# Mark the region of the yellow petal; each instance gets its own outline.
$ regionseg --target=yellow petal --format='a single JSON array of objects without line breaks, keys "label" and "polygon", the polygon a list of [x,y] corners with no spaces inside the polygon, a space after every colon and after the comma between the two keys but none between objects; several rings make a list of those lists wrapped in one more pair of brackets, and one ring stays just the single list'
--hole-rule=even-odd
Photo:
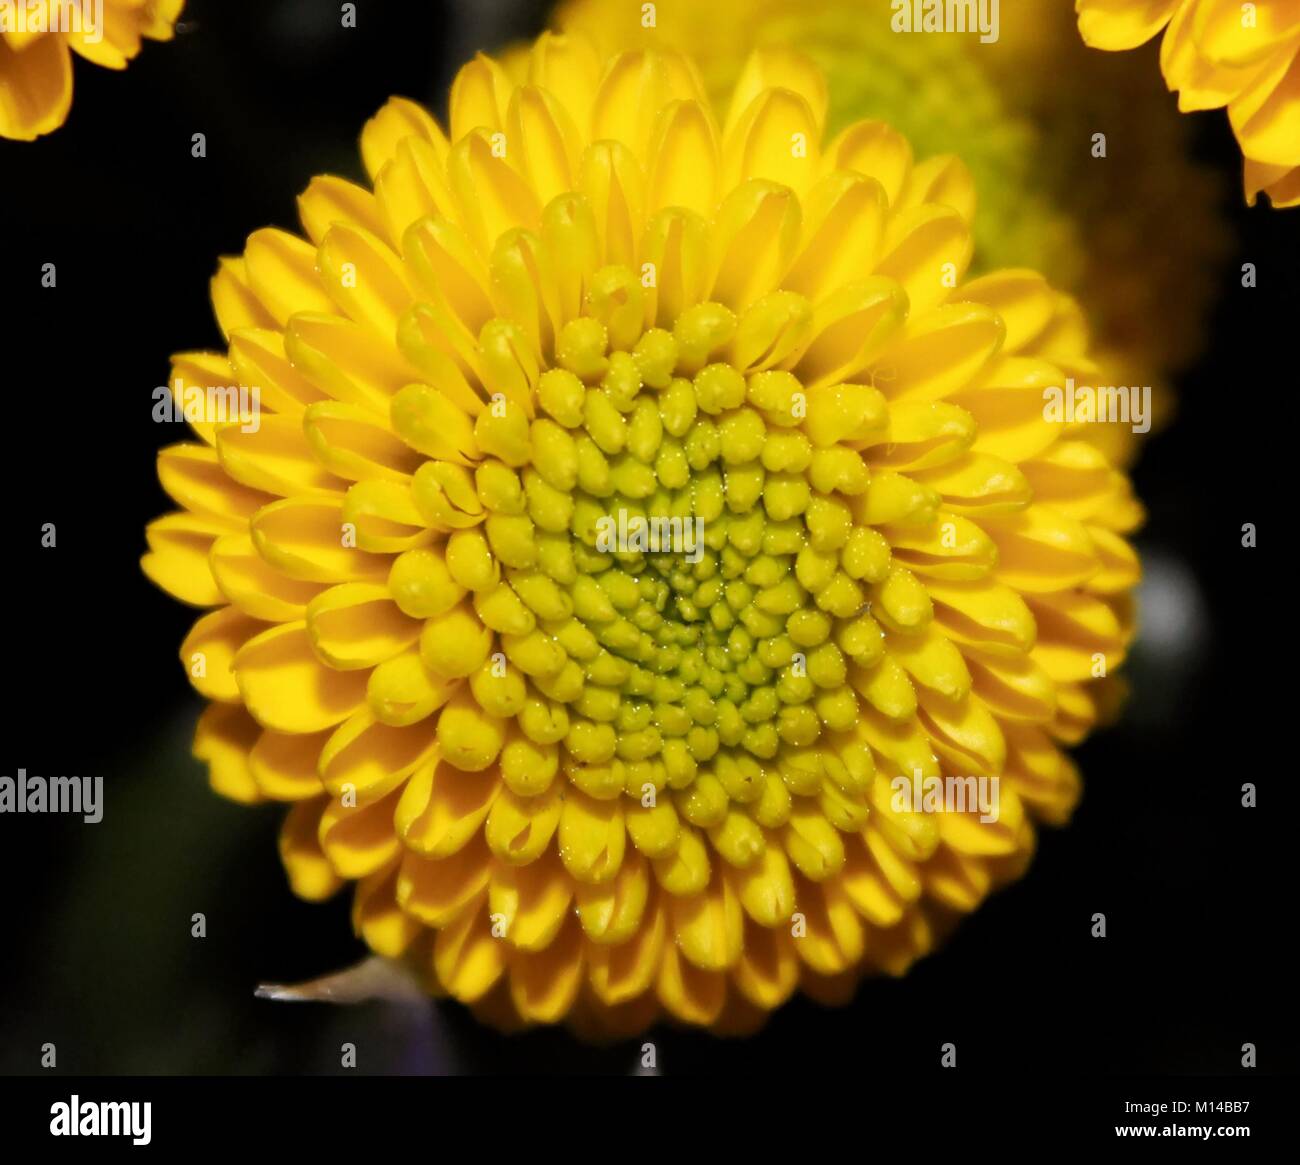
[{"label": "yellow petal", "polygon": [[441,157],[445,158],[448,148],[444,134],[424,108],[408,99],[393,96],[379,112],[366,123],[361,136],[361,151],[367,171],[372,180],[376,178],[385,165],[394,157],[401,142],[411,136],[420,138],[439,149]]},{"label": "yellow petal", "polygon": [[491,773],[465,773],[436,757],[413,772],[404,789],[392,824],[407,848],[428,857],[441,858],[455,853],[480,831],[501,789],[500,781]]},{"label": "yellow petal", "polygon": [[276,413],[298,418],[306,406],[325,397],[325,393],[291,364],[286,353],[284,334],[268,327],[240,326],[230,332],[230,361],[241,384],[259,386],[262,404]]},{"label": "yellow petal", "polygon": [[66,120],[72,99],[72,67],[67,45],[61,36],[47,34],[38,37],[19,52],[11,47],[7,38],[0,37],[0,137],[29,141],[58,128]]},{"label": "yellow petal", "polygon": [[319,247],[329,229],[336,221],[358,226],[375,235],[385,234],[386,227],[380,208],[373,194],[364,188],[336,176],[316,176],[298,199],[298,208],[301,221],[310,239]]},{"label": "yellow petal", "polygon": [[959,775],[1001,773],[1005,758],[1005,742],[998,722],[979,700],[966,697],[950,699],[924,687],[919,690],[919,716],[931,736],[936,750],[941,758],[947,760]]},{"label": "yellow petal", "polygon": [[555,95],[581,130],[586,131],[588,117],[601,76],[601,61],[595,47],[585,36],[544,31],[534,44],[528,62],[528,81]]},{"label": "yellow petal", "polygon": [[558,826],[564,802],[558,786],[553,786],[550,790],[535,797],[522,797],[507,788],[502,789],[492,804],[485,830],[486,839],[494,854],[503,861],[520,864],[535,860],[546,849]]},{"label": "yellow petal", "polygon": [[518,950],[535,952],[544,950],[550,946],[567,920],[575,886],[556,855],[549,852],[534,862],[522,865],[495,864],[490,882],[488,906],[494,925],[508,943]]},{"label": "yellow petal", "polygon": [[439,930],[434,945],[434,967],[438,981],[445,990],[463,1003],[472,1004],[482,999],[499,981],[506,970],[506,943],[494,936],[485,901],[479,909],[465,911],[448,925]]},{"label": "yellow petal", "polygon": [[770,930],[747,919],[741,956],[731,973],[733,981],[740,992],[757,1007],[770,1011],[782,1005],[792,994],[799,982],[799,962],[794,950],[794,941],[785,929],[777,928]]},{"label": "yellow petal", "polygon": [[646,861],[639,853],[626,855],[614,879],[600,884],[576,883],[577,910],[583,930],[592,942],[607,945],[621,944],[630,941],[641,926],[652,887]]},{"label": "yellow petal", "polygon": [[1111,51],[1120,51],[1134,48],[1150,39],[1166,24],[1178,4],[1178,0],[1076,0],[1080,33],[1090,47]]},{"label": "yellow petal", "polygon": [[294,893],[308,901],[322,901],[338,891],[343,881],[333,870],[318,841],[319,822],[326,803],[326,797],[314,800],[298,802],[290,810],[282,826],[279,841],[280,854]]},{"label": "yellow petal", "polygon": [[251,395],[249,382],[234,383],[237,374],[231,362],[224,354],[209,352],[187,352],[173,355],[169,384],[174,410],[178,416],[183,416],[197,435],[209,445],[215,445],[217,431],[223,424],[237,420],[246,425],[256,424],[260,394],[255,398]]},{"label": "yellow petal", "polygon": [[248,239],[244,256],[250,287],[275,322],[283,328],[290,316],[300,312],[331,312],[334,304],[319,280],[316,269],[316,248],[302,239],[277,229],[267,228],[254,232]]},{"label": "yellow petal", "polygon": [[1179,111],[1220,108],[1237,96],[1252,80],[1254,69],[1218,66],[1206,57],[1196,42],[1194,17],[1198,4],[1185,4],[1178,7],[1163,36],[1160,49],[1161,69],[1169,89],[1179,91]]},{"label": "yellow petal", "polygon": [[803,963],[822,975],[838,975],[850,969],[861,957],[865,948],[865,929],[858,913],[838,880],[816,884],[802,883],[799,888],[799,909],[805,916],[806,933],[793,941],[795,952]]},{"label": "yellow petal", "polygon": [[573,120],[561,102],[544,89],[529,85],[516,89],[510,100],[507,117],[508,143],[513,146],[513,161],[529,181],[542,206],[575,187],[584,143]]},{"label": "yellow petal", "polygon": [[1250,14],[1253,19],[1247,22],[1240,4],[1221,0],[1209,0],[1188,7],[1192,8],[1192,27],[1197,46],[1210,61],[1219,66],[1234,67],[1261,63],[1281,50],[1288,49],[1294,52],[1300,39],[1300,14],[1292,6],[1278,3],[1256,5]]},{"label": "yellow petal", "polygon": [[888,928],[900,921],[904,912],[904,903],[881,870],[862,838],[852,838],[846,846],[847,860],[841,879],[845,895],[863,918],[876,926]]},{"label": "yellow petal", "polygon": [[707,216],[714,210],[720,163],[717,128],[708,107],[698,102],[684,101],[671,103],[660,112],[650,147],[646,193],[648,211],[652,213],[663,207],[680,206]]},{"label": "yellow petal", "polygon": [[422,137],[408,136],[398,144],[395,154],[383,167],[375,179],[375,191],[385,227],[384,236],[394,246],[400,244],[406,231],[417,221],[435,214],[454,220],[459,214],[445,168],[446,153],[450,150],[445,141],[436,147]]},{"label": "yellow petal", "polygon": [[252,489],[282,497],[336,489],[342,484],[315,456],[298,418],[269,415],[258,418],[256,429],[238,424],[221,425],[216,434],[216,447],[222,467],[232,479]]},{"label": "yellow petal", "polygon": [[349,880],[364,878],[389,865],[401,850],[392,830],[392,818],[397,795],[391,794],[383,799],[349,808],[338,798],[329,799],[320,820],[318,838],[322,849],[337,874]]},{"label": "yellow petal", "polygon": [[744,931],[741,901],[728,880],[716,868],[712,882],[702,893],[687,897],[670,896],[667,905],[670,927],[683,956],[697,967],[707,970],[724,970],[734,965],[740,955]]},{"label": "yellow petal", "polygon": [[778,286],[789,265],[799,238],[801,216],[798,201],[790,190],[770,182],[754,179],[734,189],[719,206],[710,237],[710,255],[714,275],[709,297],[739,313]]},{"label": "yellow petal", "polygon": [[223,536],[212,543],[209,561],[211,573],[222,595],[246,614],[266,622],[290,622],[305,618],[307,605],[322,589],[318,584],[293,580],[275,570],[257,553],[249,535],[236,533]]},{"label": "yellow petal", "polygon": [[833,877],[843,866],[845,858],[843,839],[811,800],[799,797],[792,812],[789,824],[782,835],[781,840],[788,856],[796,868],[808,878],[819,881]]},{"label": "yellow petal", "polygon": [[394,604],[386,586],[373,583],[348,583],[328,589],[314,598],[307,608],[306,621],[309,636],[316,654],[330,666],[340,670],[370,668],[399,653],[418,639],[422,626],[420,622],[405,615]]},{"label": "yellow petal", "polygon": [[961,700],[970,692],[972,678],[966,667],[962,654],[943,633],[931,625],[921,635],[911,636],[891,634],[887,637],[890,653],[918,684],[949,699]]},{"label": "yellow petal", "polygon": [[964,284],[957,294],[961,300],[983,304],[998,314],[1005,327],[1003,350],[1008,353],[1016,352],[1031,342],[1051,322],[1055,309],[1054,295],[1045,279],[1036,272],[1017,269],[1005,269]]},{"label": "yellow petal", "polygon": [[[369,876],[358,883],[353,903],[352,918],[354,930],[377,955],[395,960],[404,953],[423,929],[418,922],[401,911],[395,900],[397,867],[395,862],[387,868]],[[447,932],[439,932],[439,939]]]},{"label": "yellow petal", "polygon": [[708,250],[709,228],[700,216],[683,208],[674,207],[659,211],[646,226],[642,249],[644,261],[652,265],[655,275],[654,286],[648,289],[645,298],[647,323],[670,329],[685,310],[703,301],[710,276]]},{"label": "yellow petal", "polygon": [[397,883],[397,898],[403,909],[430,926],[441,928],[447,926],[468,911],[481,912],[487,921],[485,894],[492,871],[491,854],[481,839],[473,839],[454,854],[444,859],[427,859],[409,852],[403,857]]},{"label": "yellow petal", "polygon": [[216,606],[226,597],[209,564],[209,553],[215,543],[228,529],[225,523],[184,512],[177,512],[151,522],[145,530],[150,551],[142,557],[141,566],[147,576],[156,584],[181,601],[194,606]]},{"label": "yellow petal", "polygon": [[750,179],[762,179],[782,184],[801,194],[813,183],[819,168],[821,131],[816,114],[802,95],[787,89],[772,88],[762,90],[751,102],[723,138],[724,186],[731,187]]},{"label": "yellow petal", "polygon": [[798,94],[807,104],[812,113],[819,134],[825,123],[829,97],[825,75],[806,54],[782,47],[762,47],[751,53],[742,70],[733,92],[726,128],[728,132],[740,121],[755,99],[765,90],[779,88]]},{"label": "yellow petal", "polygon": [[759,859],[747,869],[732,872],[728,875],[734,882],[746,914],[762,928],[779,927],[789,919],[795,908],[795,891],[789,864],[783,849],[770,838]]},{"label": "yellow petal", "polygon": [[158,458],[158,473],[160,482],[171,497],[186,509],[228,524],[232,530],[245,523],[256,510],[270,500],[269,495],[236,484],[222,471],[215,451],[202,446],[184,444],[168,447],[160,451]]},{"label": "yellow petal", "polygon": [[658,112],[672,100],[698,100],[703,96],[691,63],[683,57],[658,52],[624,52],[608,63],[591,107],[591,140],[596,141],[616,141],[630,144],[637,158],[644,161]]},{"label": "yellow petal", "polygon": [[1294,45],[1280,52],[1278,61],[1265,67],[1263,72],[1229,104],[1229,118],[1245,155],[1254,161],[1268,165],[1295,165],[1300,159],[1300,54]]},{"label": "yellow petal", "polygon": [[839,170],[827,175],[814,185],[805,200],[803,239],[798,256],[781,283],[783,287],[801,294],[816,303],[835,289],[875,267],[884,231],[888,200],[883,187],[875,179],[851,171]]},{"label": "yellow petal", "polygon": [[956,210],[968,224],[975,218],[976,198],[974,179],[966,165],[956,155],[939,155],[928,159],[914,167],[898,203],[899,208],[909,208],[927,203],[944,205]]},{"label": "yellow petal", "polygon": [[219,262],[218,271],[210,282],[210,291],[215,313],[224,336],[228,339],[235,330],[241,328],[270,328],[277,322],[254,292],[250,282],[245,259],[241,257],[223,257]]},{"label": "yellow petal", "polygon": [[[649,989],[654,982],[667,930],[665,914],[660,903],[651,900],[642,924],[624,941],[615,944],[587,941],[585,948],[585,958],[590,986],[604,1004],[614,1006],[632,1000]],[[588,891],[584,888],[579,890],[579,896]]]},{"label": "yellow petal", "polygon": [[275,626],[247,641],[234,659],[234,670],[240,693],[249,712],[265,727],[288,733],[315,732],[342,722],[362,704],[365,688],[365,673],[334,671],[321,664],[313,652],[304,622]]},{"label": "yellow petal", "polygon": [[317,771],[320,752],[330,734],[326,731],[313,734],[284,734],[263,730],[257,738],[249,755],[250,773],[262,795],[273,800],[294,801],[321,795],[324,791]]},{"label": "yellow petal", "polygon": [[500,315],[520,325],[528,335],[535,353],[552,352],[561,318],[557,287],[548,250],[542,244],[540,237],[532,232],[517,228],[507,232],[498,239],[491,258],[490,269]]},{"label": "yellow petal", "polygon": [[[1024,472],[1008,461],[984,452],[966,454],[936,468],[916,472],[917,479],[926,486],[937,491],[943,498],[945,509],[965,514],[1001,513],[1025,508],[1032,500],[1035,492]],[[978,444],[978,426],[975,435]]]},{"label": "yellow petal", "polygon": [[673,944],[665,943],[655,983],[656,995],[665,1008],[682,1022],[706,1026],[716,1021],[726,1003],[728,987],[726,973],[706,971],[696,967],[684,958]]},{"label": "yellow petal", "polygon": [[898,200],[912,169],[912,149],[906,139],[886,123],[879,121],[859,121],[845,128],[825,151],[823,164],[826,169],[854,170],[879,182],[891,206]]},{"label": "yellow petal", "polygon": [[911,315],[915,318],[949,298],[951,290],[959,283],[971,260],[973,244],[969,228],[959,212],[947,206],[927,204],[913,209],[901,210],[890,217],[876,272],[897,281],[907,293]]},{"label": "yellow petal", "polygon": [[606,883],[616,876],[623,860],[626,838],[622,806],[618,800],[598,801],[572,788],[566,795],[559,825],[559,853],[571,875],[581,883]]},{"label": "yellow petal", "polygon": [[1300,166],[1268,166],[1245,159],[1245,185],[1247,205],[1254,206],[1258,193],[1265,192],[1274,208],[1289,208],[1300,204]]},{"label": "yellow petal", "polygon": [[180,651],[181,662],[196,690],[210,699],[231,702],[239,700],[240,694],[232,668],[236,654],[247,641],[264,629],[263,625],[251,619],[234,607],[224,607],[200,618],[182,644]]},{"label": "yellow petal", "polygon": [[363,550],[379,554],[394,554],[436,542],[439,534],[427,525],[415,503],[409,483],[405,481],[377,479],[358,481],[348,488],[340,513],[343,523],[354,528],[356,545]]},{"label": "yellow petal", "polygon": [[332,299],[353,321],[367,326],[386,342],[391,343],[396,334],[398,321],[413,301],[414,295],[400,258],[376,235],[351,222],[335,222],[327,231],[316,253],[316,264],[320,280]]},{"label": "yellow petal", "polygon": [[806,350],[786,362],[810,391],[824,385],[853,379],[854,374],[867,366],[886,344],[906,315],[906,293],[894,280],[872,277],[842,286],[815,307],[811,341]]},{"label": "yellow petal", "polygon": [[500,153],[501,141],[480,130],[475,130],[453,147],[448,160],[448,176],[462,222],[481,255],[488,255],[500,234],[514,227],[537,228],[540,222],[541,204],[534,190]]},{"label": "yellow petal", "polygon": [[262,800],[263,796],[251,772],[249,753],[258,735],[258,727],[241,706],[215,703],[206,708],[199,720],[193,744],[193,755],[208,765],[210,786],[220,795],[243,804],[254,804]]},{"label": "yellow petal", "polygon": [[328,583],[378,581],[388,576],[389,560],[357,548],[344,523],[341,495],[320,495],[286,498],[263,507],[252,515],[250,526],[253,544],[260,556],[279,572],[300,581]]},{"label": "yellow petal", "polygon": [[653,865],[657,881],[671,895],[688,896],[700,893],[709,884],[712,868],[708,853],[708,848],[699,831],[683,823],[678,835],[676,848],[669,854],[656,860]]},{"label": "yellow petal", "polygon": [[974,689],[981,699],[1000,720],[1023,720],[1040,722],[1050,720],[1056,709],[1057,695],[1055,686],[1045,670],[1030,656],[1016,658],[991,656],[968,649],[966,659],[972,676]]},{"label": "yellow petal", "polygon": [[302,418],[301,428],[314,456],[335,475],[353,481],[386,480],[403,481],[419,467],[423,459],[368,410],[337,401],[322,401],[308,406]]},{"label": "yellow petal", "polygon": [[1044,405],[1044,390],[1064,384],[1064,376],[1060,369],[1041,360],[1017,357],[1008,358],[995,355],[970,386],[946,394],[948,401],[963,408],[976,419],[978,429],[972,450],[995,455],[1013,463],[1019,463],[1042,452],[1060,438],[1060,426],[1046,419]]},{"label": "yellow petal", "polygon": [[1074,590],[1059,593],[1035,595],[1028,601],[1038,627],[1038,642],[1034,650],[1034,659],[1058,682],[1085,680],[1096,675],[1099,662],[1109,671],[1118,666],[1124,655],[1124,642],[1121,627],[1113,609],[1101,599]]},{"label": "yellow petal", "polygon": [[1034,642],[1035,630],[1033,617],[1021,596],[1009,587],[986,580],[968,583],[931,580],[926,587],[934,604],[935,621],[955,642],[976,646],[998,655],[1018,655],[1028,650]]},{"label": "yellow petal", "polygon": [[509,978],[511,999],[520,1016],[528,1023],[554,1023],[563,1019],[573,1005],[583,981],[583,942],[581,928],[571,917],[544,951],[532,952],[516,950],[511,953]]},{"label": "yellow petal", "polygon": [[1099,565],[1094,546],[1084,526],[1078,521],[1047,505],[1036,504],[1018,513],[987,516],[981,524],[998,547],[997,579],[1023,592],[1055,592],[1076,585],[1095,573]]},{"label": "yellow petal", "polygon": [[490,132],[501,131],[505,125],[507,107],[514,87],[502,67],[495,60],[480,53],[458,70],[452,85],[449,105],[450,115],[451,141],[457,142],[476,129],[485,129]]}]

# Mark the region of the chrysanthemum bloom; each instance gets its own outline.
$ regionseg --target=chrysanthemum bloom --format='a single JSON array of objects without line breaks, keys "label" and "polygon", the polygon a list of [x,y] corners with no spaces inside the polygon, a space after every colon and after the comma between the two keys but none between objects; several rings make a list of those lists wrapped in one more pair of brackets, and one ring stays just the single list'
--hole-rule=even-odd
[{"label": "chrysanthemum bloom", "polygon": [[[1123,660],[1138,564],[1122,533],[1138,519],[1125,477],[1045,415],[1043,388],[1091,376],[1078,309],[1027,269],[967,281],[969,175],[950,157],[914,165],[908,143],[882,122],[861,122],[824,142],[824,79],[794,54],[756,54],[719,122],[688,59],[636,52],[603,63],[584,40],[546,35],[518,87],[487,57],[465,66],[453,86],[448,135],[419,107],[395,98],[364,129],[361,151],[374,189],[318,177],[299,201],[306,238],[264,229],[220,269],[212,293],[229,352],[177,356],[175,385],[260,388],[261,423],[199,420],[202,441],[162,451],[160,480],[182,509],[152,525],[145,572],[204,614],[180,651],[209,707],[194,744],[218,790],[241,801],[291,801],[281,848],[294,890],[314,900],[355,881],[354,926],[376,953],[413,962],[431,984],[501,1024],[567,1022],[608,1033],[637,1030],[664,1013],[686,1023],[746,1031],[797,989],[841,1000],[867,971],[903,972],[951,922],[1028,863],[1038,821],[1064,821],[1079,792],[1064,746],[1082,738],[1097,717],[1095,677]],[[998,778],[996,814],[901,799],[943,777]],[[638,519],[677,520],[658,551],[637,546]]]},{"label": "chrysanthemum bloom", "polygon": [[1244,182],[1247,201],[1252,206],[1261,190],[1277,208],[1300,205],[1300,0],[1264,0],[1250,5],[1231,0],[1076,0],[1079,30],[1085,42],[1093,48],[1114,51],[1133,49],[1164,31],[1159,64],[1169,88],[1179,93],[1179,108],[1185,112],[1225,107],[1244,156]]},{"label": "chrysanthemum bloom", "polygon": [[[715,100],[729,94],[752,47],[793,47],[810,54],[827,76],[829,133],[861,118],[883,119],[906,136],[919,156],[957,152],[973,175],[979,210],[971,222],[975,274],[1010,266],[1031,266],[1080,300],[1093,327],[1096,356],[1110,383],[1153,385],[1159,424],[1171,412],[1171,377],[1198,356],[1217,263],[1226,249],[1217,174],[1191,161],[1187,128],[1171,105],[1160,79],[1089,51],[1080,41],[1070,6],[1060,0],[1021,0],[1003,6],[997,42],[983,44],[979,34],[896,34],[890,0],[657,0],[651,28],[638,5],[596,0],[561,0],[554,18],[558,26],[591,35],[608,51],[638,48],[673,48],[694,53]],[[1129,428],[1095,424],[1080,431],[1118,461],[1131,461],[1139,443]],[[1107,158],[1093,157],[1092,134],[1107,132]]]},{"label": "chrysanthemum bloom", "polygon": [[72,52],[100,66],[121,70],[139,53],[143,39],[170,40],[185,0],[0,0],[0,137],[29,141],[60,128],[68,116],[73,96]]}]

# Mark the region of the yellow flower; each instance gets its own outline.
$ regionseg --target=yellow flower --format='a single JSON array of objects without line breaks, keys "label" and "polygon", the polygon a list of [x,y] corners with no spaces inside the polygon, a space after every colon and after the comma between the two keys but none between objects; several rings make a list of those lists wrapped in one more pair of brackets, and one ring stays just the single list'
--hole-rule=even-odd
[{"label": "yellow flower", "polygon": [[71,106],[73,85],[71,56],[73,52],[94,64],[120,70],[140,52],[142,39],[170,40],[185,0],[0,0],[0,137],[29,141],[58,129],[65,122]]},{"label": "yellow flower", "polygon": [[1159,63],[1169,89],[1179,92],[1179,107],[1183,112],[1225,107],[1244,156],[1244,184],[1250,206],[1262,190],[1276,207],[1300,206],[1300,0],[1269,0],[1256,4],[1242,4],[1234,0],[1076,0],[1080,34],[1090,47],[1112,51],[1130,50],[1163,32]]},{"label": "yellow flower", "polygon": [[[824,78],[801,56],[756,53],[720,121],[689,59],[642,51],[603,61],[583,38],[545,34],[530,53],[522,86],[486,56],[463,67],[452,88],[449,134],[418,106],[395,98],[365,127],[360,147],[374,190],[322,176],[299,199],[306,238],[264,229],[219,269],[212,295],[229,351],[176,356],[173,387],[203,440],[160,453],[160,480],[182,509],[151,525],[145,572],[179,599],[206,608],[180,652],[195,687],[211,701],[194,742],[216,789],[240,801],[291,801],[281,849],[294,890],[315,900],[355,881],[354,926],[379,955],[410,959],[431,984],[501,1025],[562,1022],[605,1033],[636,1031],[661,1015],[730,1032],[750,1030],[796,989],[843,1000],[865,972],[899,973],[1032,856],[1036,821],[1065,821],[1078,794],[1077,771],[1064,753],[1098,718],[1097,676],[1123,661],[1138,563],[1123,535],[1140,517],[1125,477],[1045,411],[1044,389],[1092,377],[1079,309],[1028,269],[967,280],[970,176],[949,156],[915,164],[907,141],[882,122],[859,122],[826,140]],[[262,416],[203,413],[205,386],[259,391]],[[948,797],[963,779],[998,796],[992,814]]]}]

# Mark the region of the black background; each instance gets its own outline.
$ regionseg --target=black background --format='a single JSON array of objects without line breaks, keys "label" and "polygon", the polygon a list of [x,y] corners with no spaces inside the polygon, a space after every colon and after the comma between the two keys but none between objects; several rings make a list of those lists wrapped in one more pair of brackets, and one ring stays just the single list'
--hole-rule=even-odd
[{"label": "black background", "polygon": [[[59,1070],[74,1073],[326,1073],[339,1071],[339,1043],[357,1043],[360,1072],[634,1071],[640,1043],[589,1049],[559,1030],[501,1038],[452,1003],[412,1008],[273,1004],[252,998],[256,982],[306,979],[357,959],[344,899],[314,907],[290,895],[275,852],[279,808],[242,809],[213,796],[187,745],[199,709],[176,655],[194,615],[151,586],[138,569],[146,521],[172,508],[155,480],[154,452],[186,431],[150,421],[152,387],[166,382],[170,352],[220,345],[206,290],[218,256],[239,252],[248,233],[266,224],[295,229],[294,198],[316,172],[362,177],[355,141],[363,122],[394,92],[442,108],[455,66],[473,52],[541,29],[541,4],[362,3],[359,28],[343,31],[333,0],[190,0],[185,31],[171,46],[148,45],[124,76],[78,63],[70,124],[35,146],[0,141],[0,457],[5,481],[5,710],[0,713],[0,772],[105,777],[104,822],[0,815],[0,1072],[37,1073],[42,1043],[57,1044]],[[1087,793],[1069,829],[1044,832],[1029,876],[987,902],[946,945],[901,981],[866,981],[851,1007],[828,1011],[797,997],[755,1038],[738,1043],[669,1028],[654,1033],[662,1071],[934,1071],[942,1042],[955,1041],[963,1069],[1173,1073],[1240,1072],[1240,1045],[1257,1043],[1261,1073],[1297,1069],[1296,1051],[1282,1030],[1294,1010],[1294,978],[1278,955],[1295,925],[1290,747],[1294,613],[1268,572],[1294,569],[1276,521],[1293,467],[1300,213],[1241,207],[1234,186],[1226,216],[1236,236],[1201,363],[1180,381],[1181,414],[1150,442],[1134,478],[1150,513],[1139,546],[1160,577],[1180,580],[1193,605],[1164,609],[1162,650],[1138,649],[1129,670],[1136,692],[1120,725],[1081,748]],[[1224,115],[1197,116],[1197,150],[1235,180],[1240,158]],[[1259,524],[1263,548],[1241,549],[1241,524]],[[1239,807],[1244,780],[1258,783],[1260,808]],[[1241,289],[1240,264],[1258,264],[1259,288]],[[189,938],[192,912],[207,914],[208,938]],[[1095,911],[1107,913],[1109,938],[1089,937]],[[57,290],[39,287],[45,262],[57,263]],[[57,524],[57,549],[40,548],[44,522]],[[207,159],[190,156],[194,132],[207,134]]]}]

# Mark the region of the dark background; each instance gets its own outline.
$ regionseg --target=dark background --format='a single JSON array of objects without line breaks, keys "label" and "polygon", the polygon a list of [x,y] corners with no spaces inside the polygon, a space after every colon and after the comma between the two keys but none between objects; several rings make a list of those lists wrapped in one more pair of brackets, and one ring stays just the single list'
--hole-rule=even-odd
[{"label": "dark background", "polygon": [[[194,614],[148,584],[138,567],[146,521],[172,508],[154,477],[154,451],[186,434],[151,422],[152,387],[166,382],[170,352],[220,345],[206,290],[219,255],[239,252],[248,233],[267,224],[296,229],[294,198],[316,172],[362,177],[356,141],[362,123],[394,92],[443,107],[453,69],[474,51],[541,29],[541,3],[362,3],[359,29],[343,31],[334,0],[190,0],[183,32],[171,46],[148,45],[124,76],[79,63],[69,126],[35,146],[0,141],[0,455],[5,481],[5,711],[0,716],[0,772],[105,777],[105,821],[0,815],[0,1072],[38,1073],[41,1044],[55,1042],[62,1073],[326,1073],[339,1071],[339,1043],[357,1043],[360,1072],[634,1071],[640,1042],[591,1049],[558,1030],[505,1038],[481,1027],[457,1005],[336,1007],[254,1000],[258,981],[296,981],[347,965],[362,954],[348,924],[346,895],[323,907],[294,899],[280,870],[274,839],[281,808],[244,809],[216,798],[188,748],[198,710],[176,655]],[[967,1070],[1192,1073],[1240,1072],[1240,1044],[1258,1044],[1260,1073],[1296,1070],[1295,1046],[1281,1029],[1294,1013],[1294,974],[1281,961],[1296,920],[1290,837],[1294,751],[1279,748],[1291,729],[1293,613],[1266,571],[1284,569],[1277,522],[1286,473],[1293,469],[1300,214],[1239,205],[1237,147],[1221,112],[1196,116],[1197,150],[1230,178],[1232,246],[1202,362],[1181,380],[1178,420],[1149,443],[1134,479],[1151,515],[1139,541],[1147,564],[1146,635],[1128,668],[1135,692],[1121,724],[1079,749],[1087,793],[1069,829],[1043,832],[1030,875],[983,905],[946,946],[901,981],[866,981],[851,1007],[828,1011],[797,997],[755,1038],[738,1043],[673,1028],[655,1032],[661,1071],[788,1071],[810,1064],[858,1073],[935,1070],[941,1042],[955,1041]],[[1262,549],[1240,548],[1245,521],[1259,524]],[[1257,782],[1261,807],[1241,809],[1240,784]],[[1240,288],[1240,263],[1258,264],[1259,288]],[[1093,912],[1107,913],[1109,938],[1089,937]],[[208,938],[190,939],[190,915],[207,914]],[[57,263],[57,290],[39,287],[44,262]],[[192,133],[207,134],[207,159],[191,158]],[[57,549],[40,548],[44,522],[57,524]]]}]

